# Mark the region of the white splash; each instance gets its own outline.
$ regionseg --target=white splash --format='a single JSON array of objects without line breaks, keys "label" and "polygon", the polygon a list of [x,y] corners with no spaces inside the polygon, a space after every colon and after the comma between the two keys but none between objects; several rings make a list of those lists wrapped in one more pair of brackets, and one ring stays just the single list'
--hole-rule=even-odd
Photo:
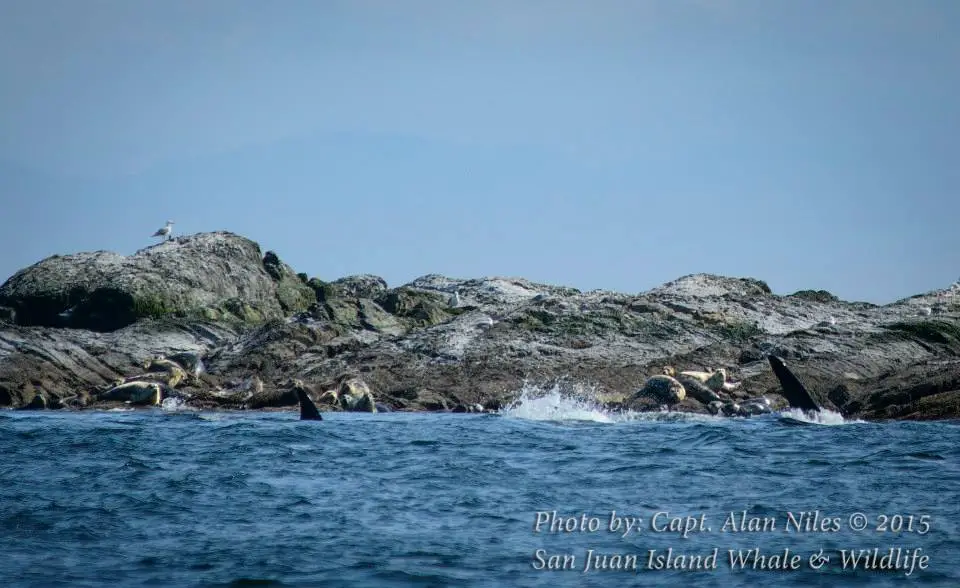
[{"label": "white splash", "polygon": [[822,410],[818,412],[805,412],[800,409],[792,408],[784,410],[779,413],[781,417],[789,418],[798,421],[807,423],[831,426],[859,423],[864,423],[865,421],[855,419],[853,420],[847,420],[839,413],[828,410]]},{"label": "white splash", "polygon": [[174,397],[167,397],[169,398],[164,398],[161,404],[161,409],[165,412],[183,412],[188,411],[192,412],[197,410],[196,408],[190,407],[180,398]]},{"label": "white splash", "polygon": [[499,411],[501,415],[512,418],[539,421],[583,421],[605,423],[611,423],[618,420],[616,415],[604,409],[596,402],[587,398],[586,390],[581,386],[573,386],[572,394],[564,394],[560,384],[555,384],[549,389],[545,391],[538,386],[525,384],[521,390],[519,397],[510,404]]},{"label": "white splash", "polygon": [[525,420],[563,422],[589,422],[609,424],[637,422],[661,423],[665,422],[696,421],[714,422],[726,418],[713,415],[671,411],[664,407],[657,411],[648,411],[612,410],[604,407],[602,402],[598,398],[598,389],[594,386],[562,380],[548,388],[525,383],[518,398],[497,413],[503,416]]}]

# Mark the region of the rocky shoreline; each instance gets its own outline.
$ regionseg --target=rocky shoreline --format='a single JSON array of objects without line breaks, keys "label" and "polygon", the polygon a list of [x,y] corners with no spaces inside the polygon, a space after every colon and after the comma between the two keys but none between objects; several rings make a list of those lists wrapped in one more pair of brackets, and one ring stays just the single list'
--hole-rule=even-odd
[{"label": "rocky shoreline", "polygon": [[[169,398],[199,408],[254,409],[297,407],[299,389],[325,410],[493,411],[516,398],[525,383],[587,391],[593,400],[611,408],[718,412],[718,405],[745,404],[764,397],[773,405],[784,401],[766,358],[770,353],[786,359],[820,406],[860,419],[960,419],[960,287],[956,285],[885,305],[841,301],[823,290],[776,295],[760,280],[699,274],[684,277],[637,295],[600,291],[586,292],[510,278],[459,280],[431,274],[394,289],[374,275],[353,276],[329,282],[297,273],[272,252],[262,253],[258,244],[230,232],[183,236],[125,257],[107,251],[51,257],[18,272],[0,287],[0,407],[66,409],[155,404]],[[648,379],[671,370],[711,374],[722,368],[727,386],[713,391],[717,400],[687,380],[688,394],[639,395]]]}]

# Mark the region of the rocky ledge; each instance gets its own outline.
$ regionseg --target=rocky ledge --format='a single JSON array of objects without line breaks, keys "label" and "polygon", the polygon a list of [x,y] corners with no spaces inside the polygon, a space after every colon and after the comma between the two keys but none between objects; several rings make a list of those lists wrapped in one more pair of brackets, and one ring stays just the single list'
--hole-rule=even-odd
[{"label": "rocky ledge", "polygon": [[[819,405],[851,417],[871,419],[953,419],[960,415],[960,287],[956,285],[882,306],[842,301],[822,290],[776,295],[760,280],[699,274],[687,276],[640,294],[580,290],[534,283],[520,278],[453,279],[431,274],[392,289],[377,276],[352,276],[329,282],[298,273],[248,239],[225,231],[183,237],[125,256],[103,251],[48,258],[13,275],[0,289],[0,406],[19,408],[107,407],[118,403],[155,404],[168,399],[200,407],[255,408],[297,406],[300,391],[330,410],[493,410],[513,400],[526,385],[566,387],[614,408],[730,413],[723,409],[750,398],[782,403],[780,387],[765,358],[771,354],[785,358]],[[682,378],[687,393],[654,386],[666,373]]]}]

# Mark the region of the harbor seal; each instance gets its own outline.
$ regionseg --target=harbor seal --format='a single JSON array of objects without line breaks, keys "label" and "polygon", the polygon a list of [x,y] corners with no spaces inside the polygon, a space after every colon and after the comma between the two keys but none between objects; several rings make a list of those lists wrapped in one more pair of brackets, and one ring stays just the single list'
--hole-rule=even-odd
[{"label": "harbor seal", "polygon": [[668,404],[674,404],[683,400],[686,396],[686,391],[682,384],[675,378],[665,375],[656,375],[648,378],[640,389],[632,397],[637,398],[641,397],[650,398]]},{"label": "harbor seal", "polygon": [[740,405],[740,412],[746,416],[751,416],[765,414],[772,412],[770,401],[765,396],[745,401]]},{"label": "harbor seal", "polygon": [[186,379],[187,374],[181,365],[174,361],[161,357],[157,357],[147,362],[145,366],[148,374],[164,374],[166,378],[166,383],[170,388],[175,388]]},{"label": "harbor seal", "polygon": [[248,397],[243,406],[247,409],[257,409],[298,405],[300,400],[295,390],[295,381],[289,381],[284,387],[265,389],[262,381],[255,374],[247,382],[247,389],[246,393]]},{"label": "harbor seal", "polygon": [[716,401],[720,401],[721,399],[717,392],[709,387],[700,380],[682,373],[675,378],[684,388],[687,394],[691,397],[706,405]]},{"label": "harbor seal", "polygon": [[161,383],[152,381],[140,380],[127,382],[114,386],[99,394],[97,399],[101,401],[119,401],[137,405],[160,405],[162,400],[164,387]]},{"label": "harbor seal", "polygon": [[167,359],[175,362],[186,371],[196,377],[197,377],[204,371],[204,367],[200,353],[193,351],[183,351],[170,356]]},{"label": "harbor seal", "polygon": [[680,374],[697,380],[704,385],[715,392],[729,392],[737,389],[741,386],[741,382],[735,382],[729,381],[725,368],[719,368],[715,370],[701,371],[682,371]]},{"label": "harbor seal", "polygon": [[330,402],[345,411],[377,413],[376,402],[368,385],[361,379],[347,375],[343,375],[336,379],[335,388],[326,391],[318,401],[323,402]]},{"label": "harbor seal", "polygon": [[724,389],[724,384],[726,381],[726,371],[722,368],[709,371],[682,371],[679,375],[695,379],[703,384],[715,392],[718,392]]}]

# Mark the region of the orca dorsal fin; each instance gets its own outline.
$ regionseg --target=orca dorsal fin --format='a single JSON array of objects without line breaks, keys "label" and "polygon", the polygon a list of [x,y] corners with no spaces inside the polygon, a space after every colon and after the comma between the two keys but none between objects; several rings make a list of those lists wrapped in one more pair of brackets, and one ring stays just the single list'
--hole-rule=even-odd
[{"label": "orca dorsal fin", "polygon": [[791,408],[798,408],[805,411],[820,411],[821,409],[797,377],[789,370],[781,359],[773,355],[769,355],[768,360],[781,386],[783,395],[788,402]]},{"label": "orca dorsal fin", "polygon": [[305,390],[300,386],[296,386],[295,389],[298,397],[300,409],[300,420],[323,420],[315,404],[310,399]]}]

